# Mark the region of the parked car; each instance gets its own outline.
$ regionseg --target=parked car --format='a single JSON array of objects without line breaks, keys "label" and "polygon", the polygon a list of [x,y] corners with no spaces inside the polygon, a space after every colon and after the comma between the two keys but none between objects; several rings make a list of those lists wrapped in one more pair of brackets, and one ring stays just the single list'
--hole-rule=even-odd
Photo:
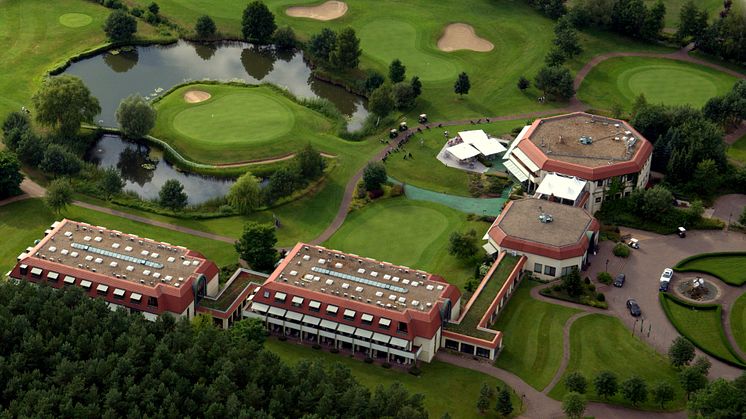
[{"label": "parked car", "polygon": [[670,268],[665,268],[660,278],[660,280],[659,291],[663,292],[667,292],[669,287],[669,284],[672,278],[673,274],[673,270]]},{"label": "parked car", "polygon": [[624,284],[626,279],[625,274],[622,273],[617,275],[613,283],[614,286],[617,287],[621,288]]},{"label": "parked car", "polygon": [[636,301],[635,299],[629,299],[626,301],[626,305],[631,315],[635,317],[639,317],[641,314],[640,306],[639,305]]}]

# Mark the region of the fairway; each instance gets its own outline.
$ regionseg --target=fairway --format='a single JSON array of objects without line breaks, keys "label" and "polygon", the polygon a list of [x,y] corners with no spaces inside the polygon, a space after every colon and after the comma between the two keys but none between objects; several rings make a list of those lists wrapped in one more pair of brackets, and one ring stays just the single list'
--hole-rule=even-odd
[{"label": "fairway", "polygon": [[[155,104],[158,113],[156,125],[152,135],[169,143],[192,160],[210,163],[225,163],[275,157],[297,151],[310,141],[321,138],[332,131],[333,123],[321,115],[292,101],[276,90],[266,86],[241,86],[194,84],[177,88]],[[189,103],[185,98],[185,93],[205,92],[211,97],[198,103]]]},{"label": "fairway", "polygon": [[[593,388],[592,380],[599,372],[607,370],[616,374],[619,384],[632,376],[636,375],[646,380],[649,389],[656,381],[668,381],[676,390],[676,398],[665,406],[671,410],[681,410],[684,406],[684,395],[679,383],[677,372],[664,357],[638,338],[630,335],[630,331],[616,318],[599,314],[591,314],[576,320],[571,327],[570,336],[571,356],[562,380],[548,393],[551,397],[561,400],[566,391],[563,379],[571,372],[580,371],[590,383],[586,396],[591,401],[602,401]],[[611,403],[631,406],[619,392],[608,400]],[[637,408],[659,410],[660,406],[649,399]]]},{"label": "fairway", "polygon": [[709,98],[727,93],[738,79],[710,68],[689,63],[666,59],[633,57],[621,57],[606,60],[593,68],[581,85],[578,94],[578,98],[595,108],[610,109],[616,104],[629,109],[638,95],[643,92],[649,104],[682,105],[688,104],[700,108]]},{"label": "fairway", "polygon": [[462,289],[466,281],[474,275],[473,268],[464,265],[448,253],[448,236],[455,231],[466,231],[473,228],[480,237],[489,226],[486,222],[467,222],[465,214],[438,204],[397,197],[371,203],[362,209],[354,211],[349,215],[342,226],[324,245],[328,247],[369,257],[379,260],[424,270],[439,275]]}]

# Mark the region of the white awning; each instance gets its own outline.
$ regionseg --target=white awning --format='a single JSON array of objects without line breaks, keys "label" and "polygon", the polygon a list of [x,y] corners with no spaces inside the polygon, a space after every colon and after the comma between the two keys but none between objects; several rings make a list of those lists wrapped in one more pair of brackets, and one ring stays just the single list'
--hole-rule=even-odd
[{"label": "white awning", "polygon": [[385,344],[389,343],[391,336],[379,333],[373,333],[372,339],[377,342]]},{"label": "white awning", "polygon": [[321,305],[321,302],[312,300],[309,303],[309,307],[315,309],[320,309]]},{"label": "white awning", "polygon": [[321,319],[317,317],[308,315],[305,315],[302,320],[302,322],[310,325],[317,326],[321,321]]},{"label": "white awning", "polygon": [[370,331],[365,329],[359,328],[357,328],[354,334],[355,336],[367,339],[371,338],[373,334],[374,333]]},{"label": "white awning", "polygon": [[84,288],[90,288],[92,285],[91,281],[83,280],[80,282],[80,286]]},{"label": "white awning", "polygon": [[395,337],[391,337],[390,344],[397,347],[404,349],[406,349],[408,345],[408,341]]},{"label": "white awning", "polygon": [[488,242],[482,246],[488,255],[493,255],[499,251],[490,243]]},{"label": "white awning", "polygon": [[509,158],[512,153],[514,149],[523,138],[528,130],[531,126],[529,125],[525,125],[518,135],[510,145],[507,151],[504,155],[503,157],[506,161]]},{"label": "white awning", "polygon": [[123,297],[125,294],[125,290],[121,289],[114,289],[113,295],[114,294],[116,296]]},{"label": "white awning", "polygon": [[379,325],[386,327],[390,326],[391,322],[391,320],[386,318],[381,317],[380,319],[379,317]]},{"label": "white awning", "polygon": [[361,316],[361,320],[365,322],[372,322],[373,320],[373,316],[369,314],[363,313]]},{"label": "white awning", "polygon": [[546,175],[535,193],[574,201],[577,200],[585,188],[586,182],[573,177],[566,177],[551,173]]},{"label": "white awning", "polygon": [[276,292],[274,297],[276,300],[285,301],[287,295],[284,293],[280,292]]},{"label": "white awning", "polygon": [[285,315],[285,318],[290,320],[299,321],[303,318],[303,314],[291,311],[287,311]]},{"label": "white awning", "polygon": [[251,305],[251,310],[255,312],[261,313],[265,313],[268,311],[269,307],[268,305],[261,303],[257,302],[253,302]]},{"label": "white awning", "polygon": [[132,301],[136,301],[138,302],[142,299],[142,295],[138,293],[131,293],[130,298]]},{"label": "white awning", "polygon": [[75,282],[75,278],[71,276],[67,275],[69,276],[65,276],[64,281],[65,283],[70,284],[74,284]]},{"label": "white awning", "polygon": [[293,304],[300,305],[302,304],[304,300],[303,298],[298,296],[294,296],[291,301],[292,303]]},{"label": "white awning", "polygon": [[335,330],[337,329],[338,323],[323,319],[322,319],[320,323],[321,328],[325,328]]},{"label": "white awning", "polygon": [[47,274],[47,278],[51,280],[57,280],[59,276],[59,273],[50,271],[48,271]]},{"label": "white awning", "polygon": [[346,309],[343,314],[345,316],[343,317],[347,317],[354,318],[355,317],[356,313],[354,310]]},{"label": "white awning", "polygon": [[351,335],[354,333],[355,329],[354,327],[342,324],[339,324],[337,328],[337,331],[343,333],[345,333]]},{"label": "white awning", "polygon": [[454,146],[449,147],[445,150],[452,154],[457,160],[465,160],[476,156],[480,154],[479,150],[478,150],[469,144],[465,143],[461,143]]},{"label": "white awning", "polygon": [[526,166],[531,172],[538,173],[540,170],[539,166],[536,165],[533,160],[532,160],[519,148],[514,149],[512,154],[514,154],[516,158],[526,165]]},{"label": "white awning", "polygon": [[504,160],[503,163],[508,172],[512,174],[519,182],[525,182],[528,178],[528,174],[524,172],[521,168],[510,160]]},{"label": "white awning", "polygon": [[326,311],[329,313],[336,314],[338,311],[338,307],[330,304],[331,305],[327,305]]},{"label": "white awning", "polygon": [[99,284],[97,287],[97,291],[100,292],[104,293],[108,292],[108,286],[104,284]]},{"label": "white awning", "polygon": [[506,149],[497,139],[489,138],[483,130],[472,130],[458,133],[464,143],[472,145],[475,148],[482,154],[486,156],[497,154],[504,152]]},{"label": "white awning", "polygon": [[280,317],[284,317],[286,310],[281,308],[270,306],[269,309],[269,314],[271,314]]}]

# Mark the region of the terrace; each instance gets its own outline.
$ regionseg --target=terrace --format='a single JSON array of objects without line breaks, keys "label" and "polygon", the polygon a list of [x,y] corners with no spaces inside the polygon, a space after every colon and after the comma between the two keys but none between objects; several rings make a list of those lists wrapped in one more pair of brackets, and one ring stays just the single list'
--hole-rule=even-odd
[{"label": "terrace", "polygon": [[223,288],[216,298],[205,297],[199,302],[200,307],[223,312],[227,311],[240,295],[249,287],[260,287],[266,279],[266,277],[254,272],[241,271],[238,275]]}]

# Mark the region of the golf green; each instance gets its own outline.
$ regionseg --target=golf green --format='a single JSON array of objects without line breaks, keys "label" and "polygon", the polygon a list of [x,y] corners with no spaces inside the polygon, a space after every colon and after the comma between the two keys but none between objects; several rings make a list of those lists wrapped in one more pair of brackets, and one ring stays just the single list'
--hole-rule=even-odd
[{"label": "golf green", "polygon": [[60,24],[72,28],[77,28],[89,25],[94,19],[89,15],[81,13],[67,13],[60,16],[59,19]]},{"label": "golf green", "polygon": [[581,85],[578,94],[579,98],[594,107],[609,109],[616,104],[628,109],[639,94],[643,93],[649,103],[662,103],[670,105],[691,105],[699,108],[711,97],[726,93],[737,80],[731,76],[703,66],[669,59],[633,57],[622,57],[607,60],[599,64],[590,72]]},{"label": "golf green", "polygon": [[[181,153],[193,160],[217,164],[276,157],[297,151],[307,143],[329,135],[334,124],[320,114],[296,103],[274,88],[266,86],[241,86],[210,84],[193,84],[176,88],[155,104],[158,115],[152,135],[168,142]],[[210,94],[209,99],[196,103],[188,103],[183,96],[190,91],[202,91]]]}]

